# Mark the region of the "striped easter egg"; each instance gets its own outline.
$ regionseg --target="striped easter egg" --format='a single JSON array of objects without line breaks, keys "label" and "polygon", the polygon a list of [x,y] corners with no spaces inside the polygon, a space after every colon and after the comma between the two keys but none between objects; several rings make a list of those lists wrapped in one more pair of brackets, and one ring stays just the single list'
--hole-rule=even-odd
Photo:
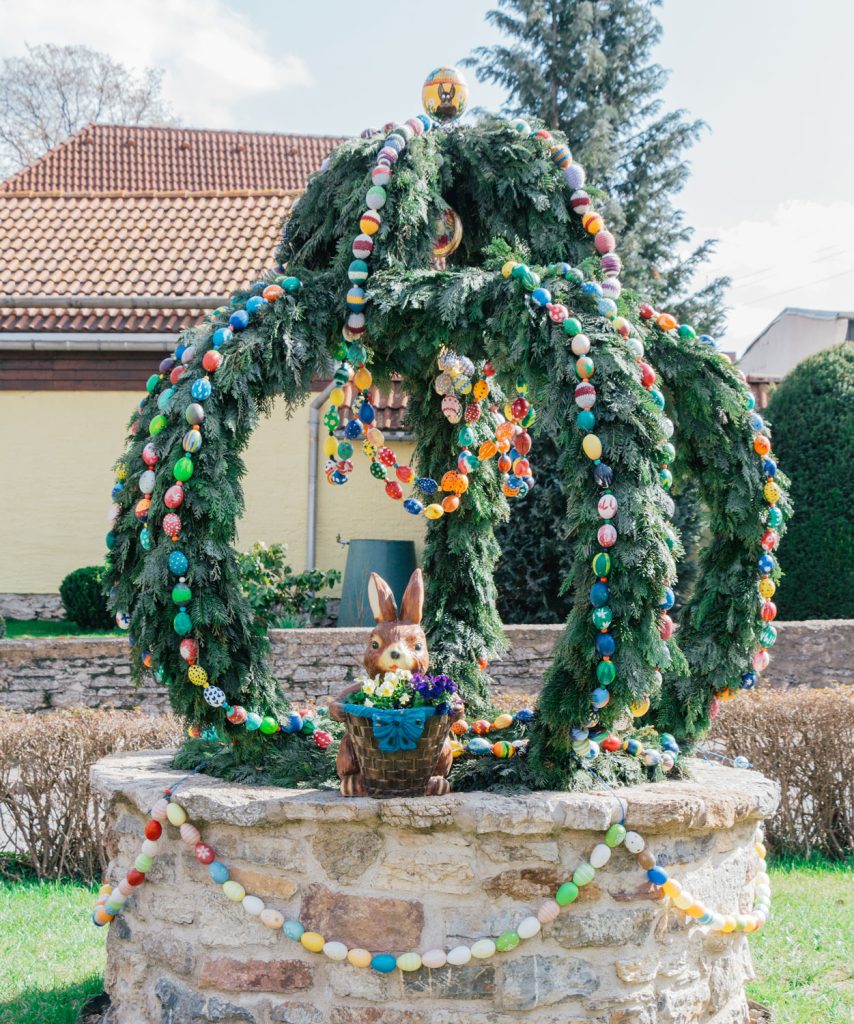
[{"label": "striped easter egg", "polygon": [[363,259],[370,256],[374,247],[374,243],[369,235],[364,233],[357,236],[354,240],[352,246],[352,250],[354,257]]},{"label": "striped easter egg", "polygon": [[581,216],[587,212],[591,205],[591,199],[588,193],[582,189],[578,189],[570,196],[570,206],[572,210]]},{"label": "striped easter egg", "polygon": [[357,312],[361,311],[364,307],[366,299],[364,290],[359,287],[354,287],[348,290],[346,298],[347,305],[349,309]]},{"label": "striped easter egg", "polygon": [[362,215],[359,222],[359,226],[361,231],[368,235],[374,235],[380,228],[382,221],[380,215],[373,210],[367,210]]}]

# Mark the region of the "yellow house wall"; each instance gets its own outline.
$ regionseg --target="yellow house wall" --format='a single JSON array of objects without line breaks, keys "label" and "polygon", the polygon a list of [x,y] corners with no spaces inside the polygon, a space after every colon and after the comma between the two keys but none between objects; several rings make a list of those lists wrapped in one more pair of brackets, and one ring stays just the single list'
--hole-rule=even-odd
[{"label": "yellow house wall", "polygon": [[[102,562],[113,478],[112,465],[120,451],[136,398],[132,392],[5,391],[0,398],[0,593],[55,593],[63,577],[74,568]],[[288,420],[280,403],[260,423],[244,456],[248,470],[245,480],[246,513],[239,525],[238,546],[247,547],[257,540],[288,543],[290,562],[298,571],[305,567],[307,530],[308,454],[308,404]],[[413,539],[420,551],[424,521],[411,516],[385,496],[382,485],[369,474],[366,457],[356,452],[354,472],[344,487],[329,486],[323,474],[324,457],[320,452],[318,470],[317,566],[344,569],[347,551],[335,538]],[[410,443],[395,443],[399,458],[407,461],[413,449]]]}]

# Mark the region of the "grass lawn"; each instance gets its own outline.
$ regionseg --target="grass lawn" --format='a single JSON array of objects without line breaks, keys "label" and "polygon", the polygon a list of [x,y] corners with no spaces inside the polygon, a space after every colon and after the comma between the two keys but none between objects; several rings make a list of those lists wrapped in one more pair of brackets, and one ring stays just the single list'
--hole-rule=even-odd
[{"label": "grass lawn", "polygon": [[78,636],[103,636],[124,635],[120,629],[100,630],[82,630],[76,623],[66,620],[26,620],[6,619],[6,636],[10,639],[40,637]]},{"label": "grass lawn", "polygon": [[[757,977],[747,990],[753,999],[772,1008],[775,1024],[850,1024],[854,1017],[854,875],[851,864],[835,866],[820,862],[779,862],[772,868],[773,916],[766,930],[750,939]],[[96,929],[89,923],[94,891],[76,883],[0,882],[0,1024],[74,1024],[80,1004],[100,991],[106,929]]]},{"label": "grass lawn", "polygon": [[85,1000],[101,991],[105,958],[104,931],[91,925],[90,917],[95,891],[73,882],[45,883],[0,881],[0,1024],[74,1024],[79,1008]]}]

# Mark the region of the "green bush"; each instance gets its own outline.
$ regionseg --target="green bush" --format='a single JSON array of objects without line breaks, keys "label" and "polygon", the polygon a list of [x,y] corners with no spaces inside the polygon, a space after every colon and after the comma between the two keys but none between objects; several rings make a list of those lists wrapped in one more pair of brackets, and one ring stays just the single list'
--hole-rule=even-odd
[{"label": "green bush", "polygon": [[773,392],[766,412],[772,431],[774,454],[791,480],[790,495],[796,512],[780,545],[779,558],[785,577],[776,597],[781,620],[854,618],[854,579],[851,568],[854,557],[854,471],[854,344],[844,343],[801,362]]},{"label": "green bush", "polygon": [[287,562],[287,547],[283,544],[267,545],[259,541],[247,552],[238,554],[238,563],[242,579],[242,589],[254,612],[257,625],[263,629],[290,627],[310,624],[325,617],[328,609],[328,595],[323,596],[320,592],[333,586],[341,580],[341,574],[336,570],[311,570],[297,574]]},{"label": "green bush", "polygon": [[114,621],[107,608],[106,597],[102,589],[104,569],[99,566],[88,566],[73,571],[64,578],[60,586],[60,595],[67,617],[80,627],[86,629],[109,629],[114,626]]},{"label": "green bush", "polygon": [[5,638],[6,634],[6,621],[4,617],[0,614],[0,639]]}]

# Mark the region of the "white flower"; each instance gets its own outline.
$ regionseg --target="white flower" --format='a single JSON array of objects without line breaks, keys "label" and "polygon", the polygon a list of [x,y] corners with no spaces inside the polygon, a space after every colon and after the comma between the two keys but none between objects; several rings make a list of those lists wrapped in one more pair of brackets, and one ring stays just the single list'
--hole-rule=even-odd
[{"label": "white flower", "polygon": [[404,693],[398,698],[399,704],[403,705],[407,704],[411,699],[411,695],[408,693]]},{"label": "white flower", "polygon": [[396,671],[398,677],[401,682],[408,682],[412,677],[412,673],[408,670],[404,669],[400,669]]},{"label": "white flower", "polygon": [[363,692],[369,695],[373,695],[376,689],[376,684],[371,680],[366,680],[362,685],[362,692]]},{"label": "white flower", "polygon": [[365,706],[369,706],[370,707],[374,706],[374,702],[371,700],[366,698],[363,703]]},{"label": "white flower", "polygon": [[392,697],[396,688],[396,682],[387,679],[377,688],[376,693],[378,697]]},{"label": "white flower", "polygon": [[396,685],[398,681],[398,673],[395,671],[390,671],[385,673],[383,680],[384,684]]}]

